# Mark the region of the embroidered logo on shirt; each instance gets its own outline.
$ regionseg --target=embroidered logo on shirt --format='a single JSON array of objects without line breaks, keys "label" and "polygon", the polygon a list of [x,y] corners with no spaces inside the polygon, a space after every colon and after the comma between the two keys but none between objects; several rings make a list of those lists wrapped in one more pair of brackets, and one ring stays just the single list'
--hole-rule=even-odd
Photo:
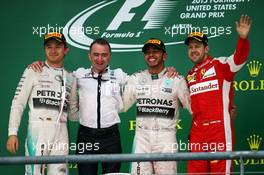
[{"label": "embroidered logo on shirt", "polygon": [[144,85],[146,82],[147,81],[146,78],[143,77],[139,79],[139,83],[140,85]]},{"label": "embroidered logo on shirt", "polygon": [[195,82],[196,80],[196,72],[195,72],[192,74],[187,76],[187,79],[188,83]]},{"label": "embroidered logo on shirt", "polygon": [[201,68],[200,74],[201,76],[199,77],[203,77],[206,71],[206,69],[204,67],[202,70]]},{"label": "embroidered logo on shirt", "polygon": [[208,81],[200,83],[198,83],[194,85],[190,86],[190,95],[200,94],[201,93],[217,90],[219,89],[219,85],[218,80],[211,80],[213,81]]},{"label": "embroidered logo on shirt", "polygon": [[214,67],[212,67],[209,69],[203,74],[202,79],[203,79],[215,76],[216,74]]},{"label": "embroidered logo on shirt", "polygon": [[164,83],[164,87],[162,87],[162,91],[168,93],[172,93],[172,89],[171,85],[172,87],[172,83],[171,79],[166,79]]}]

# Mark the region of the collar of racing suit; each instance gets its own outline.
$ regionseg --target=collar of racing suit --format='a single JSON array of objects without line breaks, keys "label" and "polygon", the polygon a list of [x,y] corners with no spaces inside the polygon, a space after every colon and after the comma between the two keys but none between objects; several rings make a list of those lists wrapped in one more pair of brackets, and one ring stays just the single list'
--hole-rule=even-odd
[{"label": "collar of racing suit", "polygon": [[202,62],[196,65],[195,64],[195,69],[200,69],[201,68],[213,60],[213,58],[212,57],[208,55],[206,59]]},{"label": "collar of racing suit", "polygon": [[62,71],[63,69],[63,67],[59,68],[57,68],[50,66],[47,62],[46,60],[44,63],[44,67],[45,66],[50,69],[52,69],[58,71]]},{"label": "collar of racing suit", "polygon": [[165,67],[160,73],[156,74],[151,74],[148,72],[151,76],[151,79],[154,80],[158,79],[167,73],[167,69]]}]

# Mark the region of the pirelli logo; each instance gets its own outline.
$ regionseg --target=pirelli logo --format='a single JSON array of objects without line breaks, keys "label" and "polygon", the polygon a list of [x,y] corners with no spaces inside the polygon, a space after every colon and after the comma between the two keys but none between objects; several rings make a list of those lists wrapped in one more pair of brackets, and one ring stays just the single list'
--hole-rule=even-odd
[{"label": "pirelli logo", "polygon": [[218,90],[219,88],[218,80],[211,80],[213,81],[208,81],[200,83],[194,84],[196,85],[191,85],[190,88],[190,95],[194,95],[197,94],[211,91]]}]

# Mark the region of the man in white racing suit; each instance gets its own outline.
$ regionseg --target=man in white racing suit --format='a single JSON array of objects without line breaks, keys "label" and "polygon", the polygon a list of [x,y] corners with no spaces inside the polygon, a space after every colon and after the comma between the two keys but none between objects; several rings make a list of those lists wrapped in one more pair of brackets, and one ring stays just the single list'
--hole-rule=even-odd
[{"label": "man in white racing suit", "polygon": [[[25,146],[26,156],[57,155],[68,155],[68,135],[67,124],[68,106],[73,79],[70,73],[67,72],[63,67],[63,60],[68,51],[65,38],[62,33],[48,33],[44,39],[44,46],[47,59],[42,72],[36,72],[29,68],[25,70],[19,83],[12,103],[10,114],[8,133],[9,137],[7,143],[7,148],[9,152],[16,153],[18,149],[19,144],[17,135],[24,109],[28,102],[29,108],[29,114],[28,131]],[[67,170],[66,164],[49,164],[47,167],[47,175],[65,175]],[[26,165],[26,175],[40,175],[45,174],[45,165],[41,164],[33,164],[31,165]]]},{"label": "man in white racing suit", "polygon": [[[142,49],[144,53],[144,59],[148,66],[147,70],[133,74],[128,81],[123,95],[124,109],[127,110],[136,102],[136,108],[137,112],[136,121],[136,130],[134,142],[135,149],[135,153],[169,153],[176,152],[176,125],[179,114],[179,107],[183,106],[190,111],[190,100],[189,91],[185,79],[181,76],[177,76],[173,78],[168,78],[166,75],[166,70],[164,65],[167,55],[164,43],[158,39],[152,38],[145,43]],[[175,161],[165,162],[142,162],[137,165],[137,163],[132,163],[132,174],[177,174],[177,165]]]}]

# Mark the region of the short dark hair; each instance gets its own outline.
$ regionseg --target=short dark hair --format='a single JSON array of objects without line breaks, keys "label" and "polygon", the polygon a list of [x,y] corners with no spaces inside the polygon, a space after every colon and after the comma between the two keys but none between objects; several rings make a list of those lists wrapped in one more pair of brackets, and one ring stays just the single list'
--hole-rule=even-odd
[{"label": "short dark hair", "polygon": [[109,50],[111,54],[111,47],[109,43],[106,39],[100,38],[98,38],[94,40],[90,45],[90,53],[92,48],[92,47],[94,44],[107,45],[109,49]]}]

